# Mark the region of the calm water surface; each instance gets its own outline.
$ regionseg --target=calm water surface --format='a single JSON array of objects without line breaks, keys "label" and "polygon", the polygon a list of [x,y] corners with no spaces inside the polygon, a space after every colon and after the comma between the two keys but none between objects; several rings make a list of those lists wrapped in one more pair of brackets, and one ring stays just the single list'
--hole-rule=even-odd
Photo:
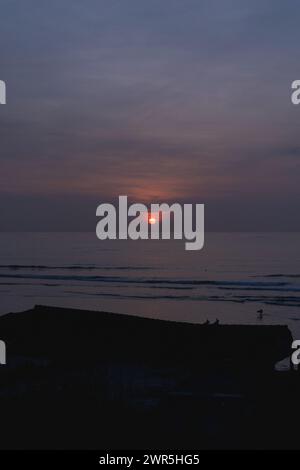
[{"label": "calm water surface", "polygon": [[[2,233],[0,237],[0,314],[27,309],[36,304],[41,304],[118,312],[172,320],[195,322],[214,321],[218,318],[221,323],[233,323],[288,324],[294,336],[300,339],[300,233],[207,233],[204,250],[197,252],[186,252],[182,241],[99,241],[94,234],[78,233]],[[264,319],[258,319],[256,311],[262,307],[264,311]]]}]

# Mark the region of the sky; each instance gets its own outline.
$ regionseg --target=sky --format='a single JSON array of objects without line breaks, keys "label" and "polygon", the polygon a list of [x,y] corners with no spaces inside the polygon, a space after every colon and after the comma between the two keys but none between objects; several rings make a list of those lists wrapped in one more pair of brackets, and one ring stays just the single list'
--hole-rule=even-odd
[{"label": "sky", "polygon": [[102,202],[114,202],[119,195],[127,195],[132,202],[192,202],[205,204],[206,229],[220,231],[300,231],[299,203],[300,199],[300,108],[291,104],[291,83],[300,77],[299,45],[300,41],[300,5],[296,0],[79,0],[0,0],[0,79],[6,81],[8,103],[0,108],[0,231],[95,231],[96,207]]}]

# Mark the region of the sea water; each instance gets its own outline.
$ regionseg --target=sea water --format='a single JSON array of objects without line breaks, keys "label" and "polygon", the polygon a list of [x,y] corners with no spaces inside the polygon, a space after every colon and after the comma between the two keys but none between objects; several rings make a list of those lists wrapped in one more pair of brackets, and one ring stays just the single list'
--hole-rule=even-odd
[{"label": "sea water", "polygon": [[[71,233],[0,233],[0,314],[28,309],[37,304],[124,313],[162,319],[200,323],[207,321],[212,322],[243,324],[287,324],[296,340],[300,338],[300,233],[206,233],[204,248],[198,252],[184,251],[181,240],[158,240],[136,241],[125,240],[99,241],[94,233]],[[262,316],[256,312],[263,308]]]}]

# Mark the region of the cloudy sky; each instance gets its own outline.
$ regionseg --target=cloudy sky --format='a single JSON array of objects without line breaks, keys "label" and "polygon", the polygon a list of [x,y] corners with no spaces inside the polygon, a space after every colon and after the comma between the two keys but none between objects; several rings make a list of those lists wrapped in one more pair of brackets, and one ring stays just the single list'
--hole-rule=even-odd
[{"label": "cloudy sky", "polygon": [[291,104],[291,82],[300,78],[300,9],[298,0],[118,0],[0,0],[0,78],[7,83],[7,105],[0,108],[0,230],[75,230],[94,231],[96,223],[95,212],[98,204],[115,200],[119,194],[126,194],[134,202],[197,202],[206,204],[206,227],[211,230],[300,230],[299,204],[300,196],[300,108]]}]

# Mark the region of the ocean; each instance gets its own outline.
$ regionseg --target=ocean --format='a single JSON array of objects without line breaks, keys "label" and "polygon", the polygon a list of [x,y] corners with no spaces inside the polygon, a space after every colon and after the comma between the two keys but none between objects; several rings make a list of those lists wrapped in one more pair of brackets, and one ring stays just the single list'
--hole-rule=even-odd
[{"label": "ocean", "polygon": [[[1,233],[0,238],[0,314],[28,309],[37,304],[116,312],[169,320],[199,323],[207,321],[212,322],[243,324],[287,324],[296,340],[300,338],[300,266],[299,233],[206,233],[204,248],[200,251],[185,251],[183,241],[174,240],[124,241],[99,241],[94,233]],[[256,312],[263,308],[262,319]]]}]

